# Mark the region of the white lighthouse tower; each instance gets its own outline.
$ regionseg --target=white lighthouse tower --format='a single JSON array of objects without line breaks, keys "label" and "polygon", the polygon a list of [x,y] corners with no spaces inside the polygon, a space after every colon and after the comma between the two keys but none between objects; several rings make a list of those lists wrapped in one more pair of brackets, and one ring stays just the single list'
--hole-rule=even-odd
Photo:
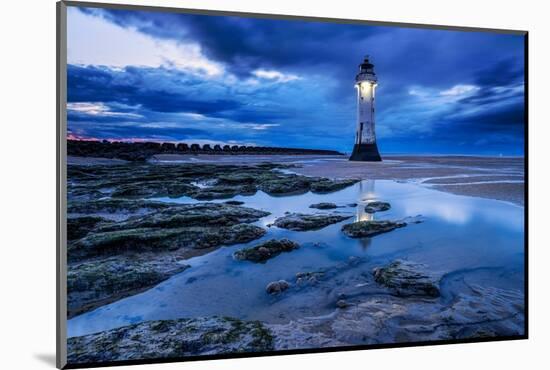
[{"label": "white lighthouse tower", "polygon": [[377,78],[374,72],[374,65],[369,62],[368,55],[359,66],[359,72],[356,77],[357,103],[357,126],[355,139],[355,143],[351,157],[349,159],[352,161],[382,161],[377,147],[375,133],[375,89],[377,85]]}]

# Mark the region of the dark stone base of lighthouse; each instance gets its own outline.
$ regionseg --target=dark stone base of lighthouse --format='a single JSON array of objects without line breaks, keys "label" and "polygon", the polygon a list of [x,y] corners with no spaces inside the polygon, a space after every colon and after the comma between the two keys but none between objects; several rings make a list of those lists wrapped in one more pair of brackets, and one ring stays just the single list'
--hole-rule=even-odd
[{"label": "dark stone base of lighthouse", "polygon": [[351,155],[349,159],[351,161],[368,161],[373,162],[378,161],[382,161],[381,157],[378,150],[377,143],[371,144],[355,144]]}]

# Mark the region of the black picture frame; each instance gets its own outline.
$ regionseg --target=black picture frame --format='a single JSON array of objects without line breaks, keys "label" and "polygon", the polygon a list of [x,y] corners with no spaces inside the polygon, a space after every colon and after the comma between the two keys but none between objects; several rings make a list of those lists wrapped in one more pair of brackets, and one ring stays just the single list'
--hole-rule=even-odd
[{"label": "black picture frame", "polygon": [[[56,192],[57,202],[56,217],[57,239],[56,262],[57,305],[56,310],[56,366],[61,369],[84,368],[197,361],[320,353],[389,348],[398,348],[455,344],[524,340],[529,338],[529,197],[529,124],[528,120],[529,112],[528,64],[529,60],[528,31],[524,30],[465,27],[434,24],[425,24],[304,16],[212,10],[138,5],[73,1],[61,1],[56,4],[57,20],[56,80],[57,84],[56,117],[57,154],[56,159]],[[449,340],[421,341],[398,343],[375,344],[322,348],[303,349],[212,355],[190,356],[173,358],[151,359],[79,364],[67,364],[66,358],[67,354],[66,347],[67,339],[66,332],[67,308],[66,285],[67,262],[66,208],[67,128],[66,112],[67,94],[67,20],[66,10],[69,6],[123,10],[134,10],[206,15],[231,16],[287,20],[301,20],[333,23],[400,27],[471,32],[484,32],[504,34],[521,35],[524,39],[524,79],[525,83],[524,96],[524,216],[524,264],[525,326],[523,335]]]}]

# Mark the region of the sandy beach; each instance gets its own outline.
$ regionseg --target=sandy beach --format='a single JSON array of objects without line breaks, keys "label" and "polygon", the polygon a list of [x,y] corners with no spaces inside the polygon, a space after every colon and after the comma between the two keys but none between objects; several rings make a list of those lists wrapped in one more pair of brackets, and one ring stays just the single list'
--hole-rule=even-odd
[{"label": "sandy beach", "polygon": [[[142,346],[154,358],[158,342],[169,352],[184,356],[229,351],[244,347],[248,352],[323,347],[522,335],[524,331],[523,272],[523,158],[387,156],[383,162],[350,162],[344,156],[296,155],[182,155],[166,154],[135,162],[88,157],[68,157],[68,351],[72,363],[92,362],[106,337],[113,345],[109,360],[123,360],[132,355],[124,348]],[[172,347],[173,332],[185,346]]]}]

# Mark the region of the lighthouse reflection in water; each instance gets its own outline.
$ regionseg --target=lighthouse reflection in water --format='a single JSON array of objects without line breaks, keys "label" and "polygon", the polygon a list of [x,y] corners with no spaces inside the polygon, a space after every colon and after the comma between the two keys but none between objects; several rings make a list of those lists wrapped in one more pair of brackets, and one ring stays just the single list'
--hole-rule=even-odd
[{"label": "lighthouse reflection in water", "polygon": [[[368,203],[378,200],[375,193],[375,180],[369,180],[365,181],[361,181],[359,184],[360,195],[356,209],[356,221],[373,221],[375,214],[366,212],[365,208]],[[365,249],[371,244],[371,238],[360,238],[359,241],[362,247]]]},{"label": "lighthouse reflection in water", "polygon": [[365,210],[366,205],[371,202],[378,200],[375,193],[375,180],[370,180],[366,181],[359,182],[360,195],[361,194],[357,207],[356,217],[356,221],[370,221],[374,220],[374,213],[367,213]]}]

